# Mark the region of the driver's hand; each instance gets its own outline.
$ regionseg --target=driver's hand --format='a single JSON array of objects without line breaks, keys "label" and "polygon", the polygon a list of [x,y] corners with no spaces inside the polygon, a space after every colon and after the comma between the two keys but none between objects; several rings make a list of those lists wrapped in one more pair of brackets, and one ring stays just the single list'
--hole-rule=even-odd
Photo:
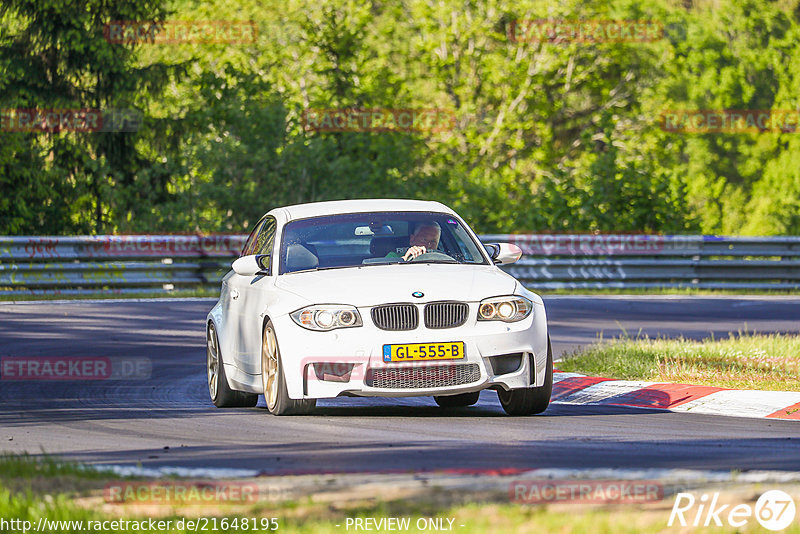
[{"label": "driver's hand", "polygon": [[426,253],[426,247],[422,246],[411,246],[404,255],[403,258],[404,261],[409,261],[410,259],[414,259],[423,254]]}]

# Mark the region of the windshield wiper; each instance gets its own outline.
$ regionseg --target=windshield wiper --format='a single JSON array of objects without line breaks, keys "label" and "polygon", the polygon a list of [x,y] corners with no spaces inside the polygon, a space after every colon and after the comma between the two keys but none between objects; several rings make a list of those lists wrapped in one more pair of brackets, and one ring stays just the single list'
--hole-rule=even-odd
[{"label": "windshield wiper", "polygon": [[456,264],[461,263],[454,259],[447,260],[441,259],[433,259],[429,260],[425,260],[402,262],[403,263],[429,264]]}]

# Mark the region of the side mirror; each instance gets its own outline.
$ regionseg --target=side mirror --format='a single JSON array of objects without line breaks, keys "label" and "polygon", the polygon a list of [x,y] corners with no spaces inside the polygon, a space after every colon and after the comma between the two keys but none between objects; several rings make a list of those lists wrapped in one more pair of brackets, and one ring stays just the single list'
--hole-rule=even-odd
[{"label": "side mirror", "polygon": [[266,274],[267,269],[264,265],[263,260],[269,257],[264,255],[246,255],[248,256],[243,256],[235,260],[232,264],[232,269],[238,274],[242,276],[253,276],[260,273],[262,274]]},{"label": "side mirror", "polygon": [[497,264],[512,264],[519,260],[522,255],[522,249],[516,245],[508,243],[494,243],[484,245],[492,260]]}]

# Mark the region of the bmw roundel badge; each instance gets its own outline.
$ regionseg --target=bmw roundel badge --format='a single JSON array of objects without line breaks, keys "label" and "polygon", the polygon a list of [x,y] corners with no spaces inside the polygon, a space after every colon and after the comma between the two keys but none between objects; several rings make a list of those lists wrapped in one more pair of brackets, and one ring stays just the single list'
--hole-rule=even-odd
[{"label": "bmw roundel badge", "polygon": [[412,293],[412,296],[416,298],[422,298],[424,295],[425,294],[419,291],[416,291]]}]

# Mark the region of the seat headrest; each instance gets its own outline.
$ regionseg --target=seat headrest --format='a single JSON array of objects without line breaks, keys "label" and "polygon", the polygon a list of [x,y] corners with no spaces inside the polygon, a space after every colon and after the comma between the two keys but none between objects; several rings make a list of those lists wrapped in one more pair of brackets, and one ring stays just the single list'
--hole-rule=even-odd
[{"label": "seat headrest", "polygon": [[396,252],[398,248],[408,248],[408,237],[373,237],[370,244],[370,252],[373,257],[384,257],[390,252]]}]

